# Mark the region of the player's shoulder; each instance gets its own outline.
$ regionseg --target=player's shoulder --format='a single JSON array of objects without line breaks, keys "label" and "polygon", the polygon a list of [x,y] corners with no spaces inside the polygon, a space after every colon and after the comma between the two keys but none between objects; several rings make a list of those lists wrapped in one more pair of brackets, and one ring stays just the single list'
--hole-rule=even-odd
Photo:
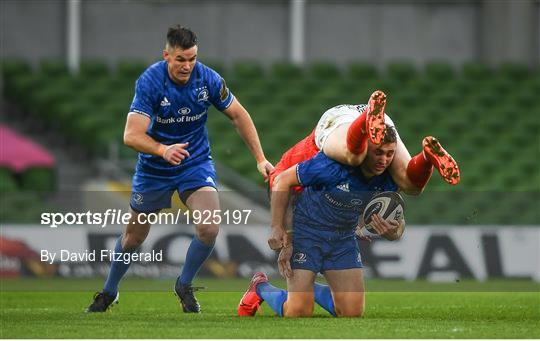
[{"label": "player's shoulder", "polygon": [[155,84],[155,85],[163,83],[167,75],[167,66],[166,61],[162,60],[164,61],[159,61],[151,65],[143,72],[139,78],[139,81],[151,84]]},{"label": "player's shoulder", "polygon": [[197,72],[200,76],[201,77],[207,79],[220,79],[221,75],[216,71],[210,67],[199,61],[198,60],[195,66]]},{"label": "player's shoulder", "polygon": [[316,168],[324,172],[331,174],[335,176],[340,175],[344,175],[349,173],[351,167],[347,165],[339,163],[339,162],[329,157],[323,152],[319,152],[312,158],[310,162],[315,165]]}]

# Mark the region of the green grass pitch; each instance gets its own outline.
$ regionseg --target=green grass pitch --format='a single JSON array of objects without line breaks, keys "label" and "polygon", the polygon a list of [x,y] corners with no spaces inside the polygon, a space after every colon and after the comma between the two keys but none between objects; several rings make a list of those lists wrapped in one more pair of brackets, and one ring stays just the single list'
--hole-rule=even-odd
[{"label": "green grass pitch", "polygon": [[171,290],[173,280],[144,280],[128,278],[122,282],[120,304],[105,314],[84,314],[84,309],[90,302],[94,291],[101,286],[102,280],[78,280],[64,279],[42,280],[1,280],[0,310],[1,314],[0,338],[253,338],[438,338],[540,338],[540,284],[524,281],[493,281],[482,283],[463,281],[459,283],[437,284],[422,282],[367,280],[366,312],[363,318],[334,319],[317,306],[314,318],[286,319],[276,317],[268,306],[263,306],[263,313],[253,318],[238,318],[235,313],[238,302],[248,284],[248,280],[212,280],[202,279],[196,284],[206,285],[207,289],[197,294],[204,311],[199,315],[181,313],[178,303]]}]

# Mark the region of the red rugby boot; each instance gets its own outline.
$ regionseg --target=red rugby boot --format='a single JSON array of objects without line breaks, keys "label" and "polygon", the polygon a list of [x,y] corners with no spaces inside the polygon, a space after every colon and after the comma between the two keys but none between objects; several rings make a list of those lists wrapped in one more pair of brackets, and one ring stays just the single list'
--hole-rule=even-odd
[{"label": "red rugby boot", "polygon": [[386,96],[383,91],[377,90],[371,95],[366,108],[364,112],[366,113],[366,129],[369,137],[372,143],[378,145],[381,143],[385,135],[385,130],[386,128],[384,118],[384,111],[386,103]]},{"label": "red rugby boot", "polygon": [[457,163],[449,153],[443,148],[438,140],[431,136],[429,136],[424,138],[422,143],[423,147],[423,151],[426,157],[437,169],[444,180],[448,183],[452,185],[457,185],[460,180],[460,171],[458,167]]},{"label": "red rugby boot", "polygon": [[254,316],[263,300],[256,292],[256,286],[261,283],[268,282],[268,278],[267,275],[261,272],[256,272],[252,278],[249,287],[241,299],[237,309],[238,316]]}]

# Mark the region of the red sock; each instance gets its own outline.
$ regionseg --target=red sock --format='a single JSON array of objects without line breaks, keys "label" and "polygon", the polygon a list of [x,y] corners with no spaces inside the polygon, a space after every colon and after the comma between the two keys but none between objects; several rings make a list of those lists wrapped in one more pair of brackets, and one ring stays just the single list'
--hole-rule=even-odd
[{"label": "red sock", "polygon": [[421,189],[425,187],[427,183],[430,178],[433,171],[433,167],[432,163],[424,158],[423,152],[420,152],[409,161],[407,169],[407,176],[412,183],[416,186]]},{"label": "red sock", "polygon": [[347,135],[347,147],[350,152],[357,155],[361,154],[367,147],[368,136],[366,126],[366,115],[364,111],[355,121],[353,121],[348,130]]}]

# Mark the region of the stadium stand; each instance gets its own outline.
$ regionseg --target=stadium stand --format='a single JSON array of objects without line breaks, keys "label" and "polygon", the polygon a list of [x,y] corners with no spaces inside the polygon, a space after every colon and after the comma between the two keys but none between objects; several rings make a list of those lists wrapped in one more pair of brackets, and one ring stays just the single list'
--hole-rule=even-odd
[{"label": "stadium stand", "polygon": [[32,219],[37,219],[43,210],[43,196],[54,191],[56,187],[56,163],[52,155],[42,147],[23,136],[0,124],[0,191],[4,194],[0,206],[0,221],[19,222],[27,222]]},{"label": "stadium stand", "polygon": [[[540,69],[514,63],[504,63],[495,69],[476,62],[467,62],[458,69],[443,61],[435,60],[420,68],[407,61],[392,61],[383,70],[362,61],[354,61],[342,68],[324,61],[317,61],[303,68],[286,62],[277,62],[267,67],[249,59],[226,66],[213,62],[208,63],[223,75],[233,92],[250,112],[257,127],[268,159],[275,163],[286,149],[311,132],[322,113],[334,105],[345,103],[364,103],[375,89],[384,90],[388,96],[387,111],[396,123],[400,134],[412,155],[420,151],[422,138],[427,135],[437,136],[460,163],[462,182],[457,188],[448,186],[435,176],[421,197],[408,199],[407,217],[413,223],[479,223],[502,222],[521,224],[534,224],[539,222],[539,213],[527,203],[538,199],[540,191],[539,147]],[[97,59],[82,62],[80,75],[70,76],[63,61],[44,60],[35,71],[21,60],[3,60],[3,75],[6,98],[24,109],[32,118],[83,147],[91,156],[106,155],[113,145],[121,158],[134,159],[134,152],[122,145],[121,140],[126,114],[133,95],[133,82],[146,66],[142,61],[124,60],[113,69]],[[209,112],[208,127],[215,160],[264,186],[249,153],[245,152],[242,142],[224,115],[213,109]],[[36,174],[24,181],[37,185]],[[525,208],[525,212],[517,218],[515,213]],[[10,179],[1,186],[10,189]],[[494,196],[498,198],[498,205],[493,205]]]}]

